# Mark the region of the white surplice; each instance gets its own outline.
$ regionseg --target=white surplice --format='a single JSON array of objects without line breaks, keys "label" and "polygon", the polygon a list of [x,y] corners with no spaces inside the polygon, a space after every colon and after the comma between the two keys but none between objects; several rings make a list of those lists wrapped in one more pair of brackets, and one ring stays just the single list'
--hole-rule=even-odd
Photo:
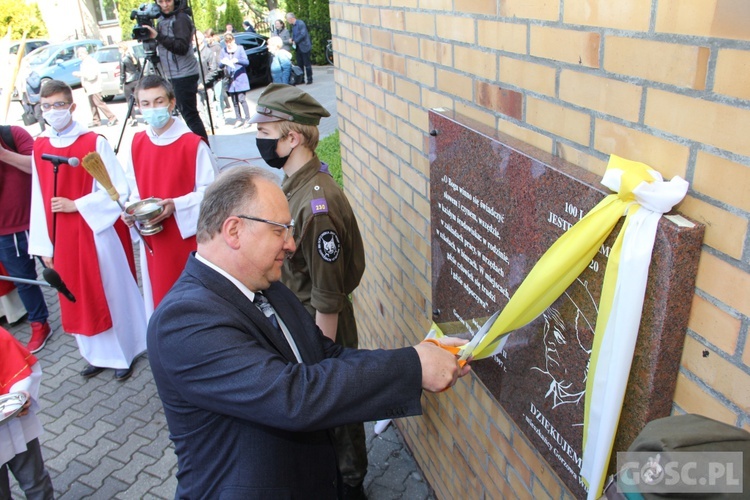
[{"label": "white surplice", "polygon": [[[131,271],[121,242],[113,226],[122,213],[119,206],[111,200],[104,188],[92,178],[92,192],[74,201],[78,211],[93,233],[103,287],[113,324],[112,328],[92,336],[86,336],[71,332],[76,339],[81,355],[93,366],[118,369],[128,368],[135,357],[146,350],[146,321],[142,297]],[[36,164],[32,161],[32,187],[31,218],[29,240],[29,254],[50,257],[54,257],[54,249],[48,233],[46,216]],[[114,186],[124,202],[129,193],[124,171],[106,138],[99,136],[96,143],[96,149],[105,165]],[[50,128],[47,134],[53,147],[67,147],[89,130],[77,121],[61,134]],[[62,165],[61,168],[74,168]],[[51,168],[44,164],[43,168]]]},{"label": "white surplice", "polygon": [[9,393],[25,391],[31,395],[32,403],[28,414],[22,417],[15,417],[0,425],[0,465],[4,464],[19,454],[27,451],[27,443],[41,436],[43,429],[40,421],[36,414],[39,408],[38,402],[38,395],[41,379],[42,371],[37,361],[31,368],[32,373],[27,377],[17,382],[10,387]]}]

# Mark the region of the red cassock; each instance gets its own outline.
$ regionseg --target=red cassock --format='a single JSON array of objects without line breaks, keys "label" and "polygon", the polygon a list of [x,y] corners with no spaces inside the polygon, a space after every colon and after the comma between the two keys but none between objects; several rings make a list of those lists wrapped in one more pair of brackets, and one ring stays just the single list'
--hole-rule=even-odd
[{"label": "red cassock", "polygon": [[[60,301],[63,331],[92,336],[112,328],[112,321],[103,287],[93,232],[79,213],[57,213],[55,217],[51,210],[50,200],[55,194],[55,177],[52,163],[41,158],[42,153],[81,158],[96,149],[98,134],[91,132],[79,136],[69,147],[57,148],[52,146],[48,137],[37,138],[34,148],[34,158],[45,208],[48,232],[54,248],[54,265],[67,287],[78,300],[74,303],[61,297]],[[75,168],[63,164],[58,168],[56,196],[67,198],[74,201],[93,192],[94,178],[82,167]],[[118,219],[114,227],[122,243],[132,274],[136,276],[134,256],[128,228]]]},{"label": "red cassock", "polygon": [[37,362],[36,357],[32,354],[17,340],[6,330],[0,327],[0,395],[7,394],[12,386],[19,381],[31,376],[31,366]]},{"label": "red cassock", "polygon": [[[132,162],[140,199],[152,197],[164,199],[178,197],[194,191],[196,175],[196,159],[201,137],[194,134],[185,134],[171,144],[164,146],[154,146],[144,131],[135,135],[132,144]],[[170,217],[162,222],[163,230],[155,235],[145,236],[153,249],[153,255],[146,251],[146,258],[155,308],[180,276],[191,252],[197,249],[196,236],[183,239],[174,217]],[[169,157],[169,162],[164,162],[165,155]]]},{"label": "red cassock", "polygon": [[[0,297],[1,297],[11,292],[15,287],[13,283],[5,280],[0,280]],[[8,276],[8,275],[6,270],[0,262],[0,276]]]}]

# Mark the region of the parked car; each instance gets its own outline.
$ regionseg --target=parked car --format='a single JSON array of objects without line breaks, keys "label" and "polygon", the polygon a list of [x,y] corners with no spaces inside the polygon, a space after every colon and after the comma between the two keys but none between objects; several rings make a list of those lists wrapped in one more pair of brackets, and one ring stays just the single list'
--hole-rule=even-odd
[{"label": "parked car", "polygon": [[[251,86],[257,85],[264,86],[270,83],[272,80],[270,69],[270,56],[267,45],[267,37],[256,33],[248,32],[234,33],[236,43],[242,46],[245,51],[249,61],[249,65],[246,69],[249,81]],[[225,46],[223,39],[221,42],[222,48]]]},{"label": "parked car", "polygon": [[[109,45],[99,48],[92,56],[100,63],[100,76],[102,87],[102,99],[108,102],[124,92],[120,82],[120,55],[118,45]],[[143,58],[145,57],[143,45],[136,41],[128,41],[127,43],[131,48],[138,59],[143,63]]]},{"label": "parked car", "polygon": [[[20,49],[23,57],[38,48],[49,44],[48,40],[40,39],[27,39],[22,47],[21,41],[14,41],[10,43],[8,51],[8,56],[6,60],[8,65],[8,71],[10,72],[15,66],[17,59],[17,55]],[[13,89],[12,96],[12,100],[20,100],[21,98],[18,89],[25,87],[25,75],[21,85],[17,84]],[[21,73],[19,70],[19,76]]]},{"label": "parked car", "polygon": [[14,57],[18,54],[19,48],[22,50],[22,57],[28,54],[34,50],[38,48],[49,44],[48,40],[40,39],[26,39],[23,47],[21,47],[21,41],[15,41],[10,43],[9,50],[8,52],[12,62]]},{"label": "parked car", "polygon": [[46,81],[54,79],[63,81],[72,87],[81,86],[80,78],[72,73],[79,71],[81,62],[76,53],[77,48],[84,46],[91,53],[104,44],[100,40],[86,39],[48,45],[38,48],[26,56],[27,71],[23,74],[27,75],[31,70],[36,71],[42,79],[42,86]]}]

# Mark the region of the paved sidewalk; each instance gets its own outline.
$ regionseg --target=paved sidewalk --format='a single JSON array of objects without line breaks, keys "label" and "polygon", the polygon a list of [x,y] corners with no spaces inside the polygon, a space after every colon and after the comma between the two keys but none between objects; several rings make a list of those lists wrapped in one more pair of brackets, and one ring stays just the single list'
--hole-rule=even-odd
[{"label": "paved sidewalk", "polygon": [[[125,382],[115,382],[111,369],[85,381],[78,373],[85,364],[72,337],[64,334],[61,328],[58,297],[52,289],[45,288],[53,334],[44,349],[36,354],[44,372],[40,394],[40,417],[45,429],[41,442],[46,465],[51,475],[57,499],[172,499],[176,488],[176,459],[146,353],[135,360],[133,377]],[[395,499],[421,500],[435,498],[393,424],[379,436],[374,435],[372,423],[367,423],[369,468],[365,483],[368,498],[376,500]],[[212,138],[216,155],[242,159],[248,158],[254,145],[254,132],[231,133]],[[316,84],[304,87],[331,111],[336,109],[332,67],[315,68]],[[25,320],[11,327],[3,320],[2,325],[24,344],[29,341],[30,327]],[[141,128],[127,128],[119,156],[124,165],[123,151],[128,151],[133,132]],[[100,127],[97,131],[104,133],[115,144],[121,127]],[[335,118],[325,119],[324,135],[336,128]],[[13,498],[25,498],[12,477],[11,478]],[[252,106],[262,89],[255,89],[248,96]],[[116,103],[111,106],[118,116],[125,115],[125,107],[118,112]],[[9,120],[9,124],[17,124],[21,116]],[[36,134],[38,125],[26,127]],[[79,120],[86,123],[87,116],[78,116]]]}]

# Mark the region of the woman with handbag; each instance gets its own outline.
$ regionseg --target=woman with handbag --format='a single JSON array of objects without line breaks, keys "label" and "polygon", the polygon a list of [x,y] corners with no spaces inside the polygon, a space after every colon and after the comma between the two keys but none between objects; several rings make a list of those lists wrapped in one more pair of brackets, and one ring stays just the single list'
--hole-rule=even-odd
[{"label": "woman with handbag", "polygon": [[[225,78],[224,84],[232,101],[236,117],[234,128],[238,128],[244,126],[248,129],[251,125],[249,122],[249,111],[246,99],[246,92],[250,90],[249,80],[246,72],[246,68],[249,64],[247,56],[243,48],[235,43],[234,36],[230,33],[224,33],[225,47],[222,49],[219,67],[224,69]],[[240,108],[244,111],[244,118]]]}]

